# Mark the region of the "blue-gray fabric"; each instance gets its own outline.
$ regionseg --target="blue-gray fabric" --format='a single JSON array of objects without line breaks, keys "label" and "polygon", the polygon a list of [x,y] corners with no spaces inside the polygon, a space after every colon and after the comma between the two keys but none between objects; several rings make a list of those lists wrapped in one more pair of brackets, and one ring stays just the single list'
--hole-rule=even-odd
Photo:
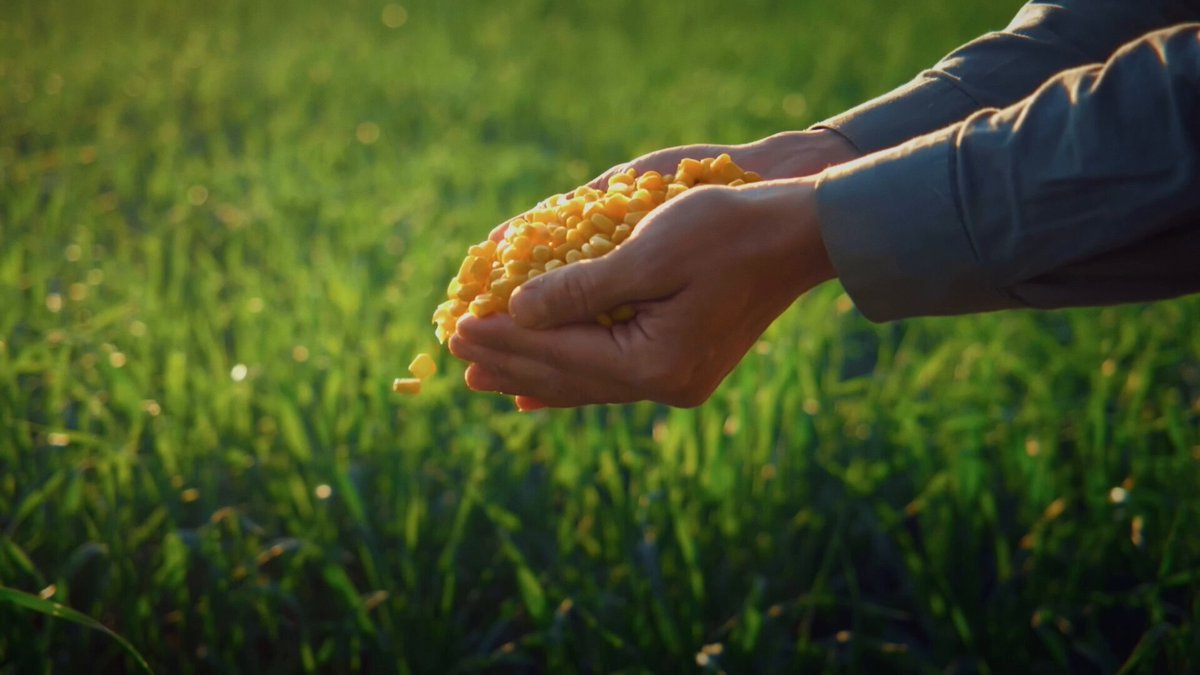
[{"label": "blue-gray fabric", "polygon": [[825,242],[841,281],[864,315],[875,321],[1021,307],[1051,308],[1152,300],[1200,291],[1200,23],[1200,2],[1078,0],[1028,3],[1005,31],[986,35],[957,50],[908,85],[818,125],[839,132],[868,156],[825,172],[817,185],[818,203]]}]

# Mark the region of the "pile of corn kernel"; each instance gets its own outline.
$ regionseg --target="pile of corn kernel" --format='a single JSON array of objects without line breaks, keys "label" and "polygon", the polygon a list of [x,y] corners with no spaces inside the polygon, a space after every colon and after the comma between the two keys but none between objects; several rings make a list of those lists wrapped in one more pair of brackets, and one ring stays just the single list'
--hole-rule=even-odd
[{"label": "pile of corn kernel", "polygon": [[[707,184],[734,186],[762,180],[756,172],[743,170],[726,153],[714,158],[681,160],[674,175],[650,171],[640,174],[633,168],[611,176],[605,191],[583,186],[567,194],[555,195],[510,220],[501,241],[487,240],[471,246],[458,272],[447,288],[447,300],[439,305],[433,315],[436,336],[442,344],[455,333],[458,320],[468,312],[478,317],[508,310],[508,301],[514,291],[528,280],[572,263],[605,255],[628,239],[639,222],[653,210],[692,187]],[[622,306],[596,316],[596,321],[607,326],[632,319],[634,314],[632,307]]]}]

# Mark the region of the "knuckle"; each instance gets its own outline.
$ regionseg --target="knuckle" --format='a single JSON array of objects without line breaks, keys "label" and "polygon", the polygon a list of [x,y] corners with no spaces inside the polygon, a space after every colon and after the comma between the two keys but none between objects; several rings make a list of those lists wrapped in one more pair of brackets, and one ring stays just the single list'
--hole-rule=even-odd
[{"label": "knuckle", "polygon": [[562,279],[562,288],[560,297],[563,306],[555,308],[557,314],[568,315],[588,315],[590,311],[590,285],[586,269],[587,265],[580,265],[574,274],[565,275]]}]

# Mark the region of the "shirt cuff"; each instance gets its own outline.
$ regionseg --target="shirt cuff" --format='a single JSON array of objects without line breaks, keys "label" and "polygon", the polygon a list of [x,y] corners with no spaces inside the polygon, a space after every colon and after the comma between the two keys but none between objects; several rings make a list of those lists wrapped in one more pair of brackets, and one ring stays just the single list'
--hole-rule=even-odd
[{"label": "shirt cuff", "polygon": [[887,148],[962,120],[982,106],[957,87],[948,75],[927,71],[908,83],[892,91],[814,125],[813,129],[830,129],[843,136],[864,154]]},{"label": "shirt cuff", "polygon": [[953,169],[957,126],[828,169],[819,177],[816,189],[820,225],[827,251],[844,287],[863,315],[875,323],[918,316],[963,314],[1022,306],[1013,296],[1000,291],[991,283],[959,214]]}]

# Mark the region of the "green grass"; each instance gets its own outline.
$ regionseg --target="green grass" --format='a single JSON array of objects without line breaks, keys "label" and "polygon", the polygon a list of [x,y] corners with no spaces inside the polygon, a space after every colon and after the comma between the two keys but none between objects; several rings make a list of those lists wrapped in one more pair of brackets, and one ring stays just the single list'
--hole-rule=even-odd
[{"label": "green grass", "polygon": [[[708,404],[691,411],[644,405],[518,415],[506,400],[467,392],[452,358],[420,398],[396,398],[388,387],[415,353],[434,346],[428,316],[467,245],[504,217],[632,155],[681,142],[738,142],[811,123],[898,84],[957,44],[1006,22],[1017,2],[678,3],[420,2],[405,5],[405,24],[390,29],[381,19],[385,3],[173,3],[16,0],[0,7],[0,585],[51,596],[126,637],[158,672],[897,672],[920,673],[1195,672],[1200,661],[1200,302],[868,324],[832,284],[805,298],[774,326]],[[107,634],[0,603],[0,673],[131,671],[138,667]],[[696,653],[721,644],[702,669]]]}]

